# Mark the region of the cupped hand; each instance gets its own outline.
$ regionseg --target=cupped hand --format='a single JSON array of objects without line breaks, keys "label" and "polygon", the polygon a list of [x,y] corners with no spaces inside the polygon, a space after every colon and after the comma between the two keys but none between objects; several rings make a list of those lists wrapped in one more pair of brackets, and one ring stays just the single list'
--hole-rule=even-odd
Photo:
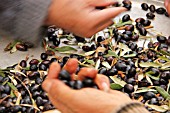
[{"label": "cupped hand", "polygon": [[170,15],[170,0],[165,0],[165,6],[167,10],[167,11]]},{"label": "cupped hand", "polygon": [[[128,103],[131,103],[132,101],[129,97],[122,93],[118,91],[114,91],[109,88],[109,81],[107,77],[106,76],[97,74],[97,70],[90,68],[82,68],[78,74],[78,75],[77,79],[82,80],[86,77],[90,77],[94,79],[95,82],[98,86],[100,90],[95,89],[91,88],[83,88],[79,90],[74,90],[69,87],[59,80],[57,79],[59,73],[61,69],[60,65],[57,63],[53,63],[50,67],[48,77],[43,83],[42,86],[44,90],[48,93],[49,98],[55,107],[61,111],[63,113],[114,113],[115,110],[115,112],[123,106]],[[64,69],[68,71],[71,75],[71,76],[74,76],[78,65],[78,61],[75,59],[70,59],[64,67]],[[72,77],[72,80],[76,78]]]},{"label": "cupped hand", "polygon": [[53,0],[49,9],[47,18],[46,23],[49,25],[55,25],[58,27],[63,28],[80,36],[86,37],[90,37],[91,36],[97,32],[103,29],[112,24],[113,24],[112,18],[113,18],[119,14],[124,11],[126,11],[126,8],[121,7],[107,8],[102,10],[96,9],[96,7],[100,7],[112,5],[116,3],[116,1],[112,0]]}]

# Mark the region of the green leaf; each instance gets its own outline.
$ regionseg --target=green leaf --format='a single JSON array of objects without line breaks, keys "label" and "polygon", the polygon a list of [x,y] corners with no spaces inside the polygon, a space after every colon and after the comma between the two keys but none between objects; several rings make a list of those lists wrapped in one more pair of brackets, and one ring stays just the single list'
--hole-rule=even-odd
[{"label": "green leaf", "polygon": [[8,44],[6,48],[5,47],[4,51],[8,51],[12,49],[19,41],[15,40],[14,42]]},{"label": "green leaf", "polygon": [[153,67],[158,68],[156,67],[161,67],[161,64],[153,62],[142,62],[138,64],[142,67]]},{"label": "green leaf", "polygon": [[14,90],[11,90],[10,95],[11,97],[15,97],[15,95],[13,91]]},{"label": "green leaf", "polygon": [[162,60],[166,60],[164,61],[170,62],[170,59],[167,58],[163,56],[158,55],[158,59],[159,58]]},{"label": "green leaf", "polygon": [[122,57],[127,58],[136,57],[137,54],[134,53],[134,54],[125,55]]},{"label": "green leaf", "polygon": [[126,22],[119,21],[118,23],[114,24],[114,25],[116,28],[121,27],[123,26],[132,24],[132,21],[130,20]]},{"label": "green leaf", "polygon": [[114,82],[114,83],[118,84],[123,87],[127,84],[126,82],[120,79],[115,76],[110,76],[110,77]]},{"label": "green leaf", "polygon": [[160,78],[159,74],[157,77],[150,75],[154,72],[150,71],[148,72],[145,73],[145,74],[154,80],[159,80],[159,76]]},{"label": "green leaf", "polygon": [[168,110],[160,106],[154,105],[146,104],[147,106],[159,112],[166,112]]},{"label": "green leaf", "polygon": [[161,69],[165,69],[170,67],[170,62],[167,62],[163,64],[161,68]]},{"label": "green leaf", "polygon": [[155,86],[156,90],[166,99],[170,99],[170,96],[168,92],[167,92],[162,88],[158,86]]},{"label": "green leaf", "polygon": [[13,90],[17,90],[17,89],[12,83],[8,82],[7,83],[11,88]]},{"label": "green leaf", "polygon": [[114,90],[118,90],[122,88],[123,88],[120,84],[112,83],[110,86],[110,88]]},{"label": "green leaf", "polygon": [[90,64],[93,65],[96,63],[92,60],[88,60],[86,59],[85,61]]},{"label": "green leaf", "polygon": [[74,48],[69,46],[63,46],[61,47],[55,48],[56,51],[61,52],[72,51],[76,51],[78,50]]},{"label": "green leaf", "polygon": [[5,77],[5,76],[4,72],[0,72],[0,76]]},{"label": "green leaf", "polygon": [[164,55],[170,56],[170,53],[166,52],[167,51],[160,50],[159,52],[163,54]]},{"label": "green leaf", "polygon": [[146,92],[151,91],[156,93],[157,91],[157,90],[145,87],[141,87],[143,88],[140,88],[136,91],[133,93],[142,93]]},{"label": "green leaf", "polygon": [[107,57],[114,56],[112,57],[118,58],[119,56],[113,51],[109,50],[107,55],[103,56],[106,57]]}]

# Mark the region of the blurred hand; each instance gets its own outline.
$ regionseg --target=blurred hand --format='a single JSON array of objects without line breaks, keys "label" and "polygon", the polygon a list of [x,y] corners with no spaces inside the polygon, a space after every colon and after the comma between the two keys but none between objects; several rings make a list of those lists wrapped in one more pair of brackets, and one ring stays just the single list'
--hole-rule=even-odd
[{"label": "blurred hand", "polygon": [[58,27],[66,29],[71,32],[75,33],[77,35],[85,37],[89,37],[101,30],[112,24],[113,24],[112,18],[113,18],[119,14],[124,11],[126,11],[126,9],[122,7],[108,8],[101,10],[95,8],[97,7],[108,6],[116,3],[116,1],[112,0],[53,0],[49,9],[49,10],[46,22],[47,25],[55,25]]},{"label": "blurred hand", "polygon": [[[48,93],[49,98],[55,107],[61,111],[63,113],[110,113],[117,110],[121,108],[120,107],[125,105],[125,104],[133,102],[129,97],[122,93],[118,91],[115,91],[111,90],[109,86],[110,86],[108,78],[106,76],[97,74],[97,70],[90,68],[82,68],[78,74],[78,79],[82,81],[85,77],[89,77],[93,78],[95,82],[98,86],[100,90],[95,89],[91,88],[83,88],[79,90],[74,90],[65,85],[64,83],[57,79],[59,73],[61,69],[60,65],[57,63],[53,63],[50,67],[48,77],[43,83],[42,86],[44,90]],[[77,59],[70,59],[64,67],[64,69],[68,71],[72,76],[73,80],[78,64],[78,63]]]},{"label": "blurred hand", "polygon": [[170,0],[165,0],[165,6],[169,14],[170,14]]}]

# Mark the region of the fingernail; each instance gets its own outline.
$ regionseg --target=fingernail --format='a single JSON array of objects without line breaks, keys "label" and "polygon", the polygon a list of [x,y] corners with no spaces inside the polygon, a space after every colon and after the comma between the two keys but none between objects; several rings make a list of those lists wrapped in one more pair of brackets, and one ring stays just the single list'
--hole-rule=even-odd
[{"label": "fingernail", "polygon": [[47,92],[49,92],[50,88],[51,88],[52,82],[48,81],[44,81],[43,85],[43,89]]},{"label": "fingernail", "polygon": [[109,87],[106,82],[103,82],[102,84],[102,88],[104,92],[109,92]]},{"label": "fingernail", "polygon": [[169,6],[168,5],[169,0],[165,0],[165,7]]}]

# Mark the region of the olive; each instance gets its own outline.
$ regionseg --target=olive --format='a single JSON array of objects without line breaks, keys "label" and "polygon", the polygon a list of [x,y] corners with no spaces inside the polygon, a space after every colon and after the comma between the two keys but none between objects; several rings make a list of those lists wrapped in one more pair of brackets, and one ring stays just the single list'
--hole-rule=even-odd
[{"label": "olive", "polygon": [[108,70],[106,75],[109,76],[113,76],[117,74],[118,72],[118,70],[114,67],[112,68],[109,70]]},{"label": "olive", "polygon": [[156,8],[156,12],[159,14],[164,14],[166,11],[166,9],[162,7],[161,7],[157,9]]},{"label": "olive", "polygon": [[30,71],[37,71],[38,70],[38,66],[36,64],[32,64],[31,66],[30,64]]},{"label": "olive", "polygon": [[146,17],[149,19],[154,19],[155,17],[155,15],[151,12],[150,12],[146,14]]},{"label": "olive", "polygon": [[136,85],[136,80],[134,78],[130,78],[125,81],[129,84]]},{"label": "olive", "polygon": [[4,82],[3,81],[3,77],[1,75],[0,77],[0,83]]},{"label": "olive", "polygon": [[147,30],[143,27],[142,26],[139,30],[139,33],[144,36],[148,35],[147,34]]},{"label": "olive", "polygon": [[157,42],[153,43],[153,48],[155,48],[160,45],[160,42]]},{"label": "olive", "polygon": [[[131,37],[129,35],[125,34],[124,33],[123,38],[125,41],[129,41],[130,41]],[[127,42],[125,42],[125,43],[126,43]]]},{"label": "olive", "polygon": [[7,94],[9,94],[11,90],[11,89],[8,85],[7,83],[5,86],[4,84],[5,90],[3,91]]},{"label": "olive", "polygon": [[23,44],[16,44],[16,49],[20,51],[27,51],[28,50],[27,46],[26,46]]},{"label": "olive", "polygon": [[134,41],[137,41],[139,39],[139,35],[137,34],[134,35],[130,38]]},{"label": "olive", "polygon": [[0,92],[2,92],[6,89],[5,88],[4,86],[0,84]]},{"label": "olive", "polygon": [[93,87],[94,83],[92,78],[87,77],[82,81],[84,86],[85,87]]},{"label": "olive", "polygon": [[128,10],[129,10],[133,7],[132,6],[131,4],[123,4],[123,8],[124,7]]},{"label": "olive", "polygon": [[136,27],[138,30],[144,27],[143,26],[141,23],[140,23],[136,23]]},{"label": "olive", "polygon": [[43,105],[43,101],[42,97],[38,96],[36,99],[36,102],[37,106],[42,106]]},{"label": "olive", "polygon": [[150,20],[145,20],[143,23],[144,26],[150,26],[151,22]]},{"label": "olive", "polygon": [[24,68],[27,67],[27,63],[26,60],[22,60],[19,65]]},{"label": "olive", "polygon": [[45,53],[41,53],[41,56],[40,56],[42,60],[46,60],[48,57],[49,56]]},{"label": "olive", "polygon": [[134,86],[130,84],[126,84],[124,87],[124,91],[127,93],[131,93],[134,92]]},{"label": "olive", "polygon": [[167,85],[168,81],[164,79],[160,78],[159,81],[161,85]]},{"label": "olive", "polygon": [[126,67],[127,67],[125,63],[123,62],[117,62],[115,66],[117,70],[122,71],[126,71]]},{"label": "olive", "polygon": [[23,87],[22,84],[17,84],[16,87],[18,90],[22,88]]},{"label": "olive", "polygon": [[90,48],[91,51],[96,50],[96,48],[97,48],[95,44],[92,44]]},{"label": "olive", "polygon": [[154,5],[150,5],[150,7],[149,8],[152,13],[154,13],[156,9]]},{"label": "olive", "polygon": [[29,42],[23,42],[24,45],[28,48],[33,48],[34,46],[35,45]]},{"label": "olive", "polygon": [[16,105],[11,108],[11,112],[16,113],[20,111],[21,110],[21,106],[17,105]]},{"label": "olive", "polygon": [[62,60],[64,64],[70,59],[68,58],[70,57],[66,56],[65,57],[64,56]]},{"label": "olive", "polygon": [[125,14],[122,18],[122,21],[125,22],[130,20],[130,15],[129,14]]},{"label": "olive", "polygon": [[148,70],[151,71],[151,75],[156,76],[158,76],[160,72],[159,73],[159,69],[155,68],[154,69],[153,67]]},{"label": "olive", "polygon": [[33,84],[30,89],[31,93],[32,92],[40,90],[40,86],[37,84]]},{"label": "olive", "polygon": [[169,36],[166,42],[167,45],[170,45],[170,36]]},{"label": "olive", "polygon": [[26,113],[35,113],[35,109],[33,107],[29,107],[28,109],[27,107]]},{"label": "olive", "polygon": [[79,42],[85,42],[86,41],[85,38],[77,36],[75,36],[76,41]]},{"label": "olive", "polygon": [[45,53],[49,56],[54,56],[55,54],[56,53],[52,50],[46,50]]},{"label": "olive", "polygon": [[130,0],[123,0],[122,3],[125,4],[132,4]]},{"label": "olive", "polygon": [[149,102],[149,104],[151,104],[158,105],[159,103],[158,99],[156,98],[151,98]]},{"label": "olive", "polygon": [[105,40],[106,39],[102,36],[98,36],[97,38],[97,42],[101,42]]},{"label": "olive", "polygon": [[29,96],[25,96],[23,100],[24,104],[32,104],[31,100]]},{"label": "olive", "polygon": [[49,41],[53,41],[49,39],[52,39],[50,38],[52,35],[56,30],[56,28],[54,27],[50,27],[47,29],[47,33],[49,40]]},{"label": "olive", "polygon": [[137,53],[140,53],[143,49],[143,47],[138,47],[136,50]]},{"label": "olive", "polygon": [[6,108],[4,106],[0,106],[0,113],[5,113],[6,112]]},{"label": "olive", "polygon": [[57,47],[60,45],[60,38],[55,38],[53,41],[53,45]]},{"label": "olive", "polygon": [[144,99],[147,100],[148,100],[155,97],[155,93],[154,93],[150,91],[146,92],[144,95]]},{"label": "olive", "polygon": [[149,8],[148,4],[146,3],[142,3],[141,6],[143,10],[147,11]]},{"label": "olive", "polygon": [[134,25],[127,25],[125,28],[126,31],[134,31]]},{"label": "olive", "polygon": [[115,37],[115,41],[120,42],[120,40],[124,38],[122,35],[118,35]]},{"label": "olive", "polygon": [[107,73],[107,69],[106,68],[102,68],[97,72],[100,74],[106,75]]},{"label": "olive", "polygon": [[40,60],[34,59],[33,59],[28,63],[31,65],[36,64],[34,65],[38,65],[39,61]]},{"label": "olive", "polygon": [[135,51],[137,48],[138,47],[137,44],[132,42],[133,43],[129,43],[128,46],[132,51]]},{"label": "olive", "polygon": [[168,45],[162,43],[162,45],[161,43],[158,47],[158,51],[159,50],[167,51],[168,49]]},{"label": "olive", "polygon": [[165,79],[170,79],[170,72],[168,71],[163,71],[165,72],[161,73],[160,78],[164,79],[167,80]]},{"label": "olive", "polygon": [[47,70],[47,66],[46,65],[41,63],[40,65],[39,63],[39,70],[47,71],[45,70]]},{"label": "olive", "polygon": [[165,43],[167,40],[168,39],[164,36],[157,36],[157,40],[161,43]]},{"label": "olive", "polygon": [[144,24],[142,23],[146,20],[143,18],[138,18],[134,21],[137,23],[139,23]]},{"label": "olive", "polygon": [[170,16],[167,11],[166,13],[165,11],[165,16],[168,17]]},{"label": "olive", "polygon": [[71,79],[71,77],[68,71],[64,70],[61,70],[59,74],[59,79],[61,80],[65,80],[70,81]]},{"label": "olive", "polygon": [[57,58],[51,58],[50,63],[57,62],[58,61]]},{"label": "olive", "polygon": [[134,77],[136,74],[136,69],[133,67],[131,67],[128,71],[127,75],[130,77]]},{"label": "olive", "polygon": [[37,84],[40,84],[44,81],[39,77],[38,76],[35,80],[36,85]]},{"label": "olive", "polygon": [[44,60],[40,63],[46,65],[47,67],[48,68],[51,62],[49,61],[51,60]]},{"label": "olive", "polygon": [[151,58],[155,57],[155,53],[151,51],[148,51],[147,53],[147,57],[150,58]]},{"label": "olive", "polygon": [[76,89],[80,89],[84,87],[82,81],[78,80],[73,80],[75,81],[70,81],[70,83],[69,83],[71,88]]},{"label": "olive", "polygon": [[28,78],[32,80],[37,79],[35,78],[40,77],[40,73],[36,71],[33,71],[28,74]]},{"label": "olive", "polygon": [[82,47],[83,51],[87,52],[91,50],[91,47],[89,46],[84,46]]}]

